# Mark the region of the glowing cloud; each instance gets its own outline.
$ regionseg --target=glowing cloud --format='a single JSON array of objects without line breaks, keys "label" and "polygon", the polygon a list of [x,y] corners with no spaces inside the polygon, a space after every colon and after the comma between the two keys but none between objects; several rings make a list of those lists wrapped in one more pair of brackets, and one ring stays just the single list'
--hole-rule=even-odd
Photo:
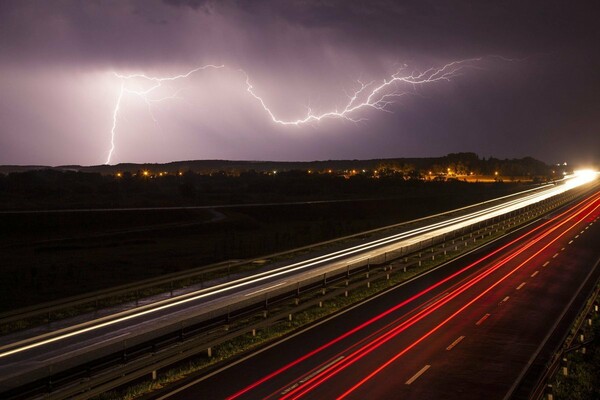
[{"label": "glowing cloud", "polygon": [[[257,92],[252,83],[248,74],[243,70],[238,70],[245,78],[246,92],[256,99],[264,111],[274,123],[282,125],[292,125],[297,126],[321,121],[325,119],[341,119],[353,122],[365,121],[365,118],[358,116],[359,112],[370,109],[389,112],[396,99],[402,96],[415,93],[417,87],[438,82],[449,81],[459,75],[466,68],[474,68],[485,58],[479,57],[450,62],[438,67],[433,67],[421,72],[414,72],[408,73],[405,66],[389,77],[380,82],[372,81],[368,83],[358,82],[359,88],[348,96],[348,100],[343,108],[315,114],[309,107],[307,114],[299,119],[289,120],[278,118],[262,97]],[[121,75],[115,72],[115,76],[121,80],[121,85],[113,113],[113,123],[111,131],[111,146],[105,164],[109,164],[115,149],[115,139],[117,128],[118,117],[122,100],[125,94],[131,94],[139,96],[148,106],[150,114],[155,121],[151,108],[152,104],[177,97],[177,92],[165,97],[155,98],[152,93],[160,88],[164,82],[185,79],[197,72],[208,69],[222,69],[225,65],[205,65],[191,70],[184,74],[165,77],[155,77],[142,74]],[[150,86],[142,90],[132,89],[128,83],[134,80],[148,82]],[[496,56],[489,56],[507,61],[511,60]]]},{"label": "glowing cloud", "polygon": [[[199,71],[211,68],[215,69],[224,68],[224,65],[214,65],[210,64],[193,69],[184,74],[167,77],[153,77],[143,74],[136,74],[124,75],[115,73],[115,76],[121,80],[121,84],[119,93],[113,113],[113,123],[111,131],[111,145],[106,162],[106,164],[109,164],[115,149],[115,140],[117,125],[117,121],[121,103],[124,94],[132,94],[141,97],[148,106],[149,111],[154,121],[156,121],[152,113],[151,104],[170,99],[176,98],[177,92],[172,95],[160,98],[153,98],[152,93],[161,87],[164,82],[173,81],[187,78],[191,75]],[[150,86],[144,90],[133,90],[127,86],[126,82],[137,79],[150,82]]]}]

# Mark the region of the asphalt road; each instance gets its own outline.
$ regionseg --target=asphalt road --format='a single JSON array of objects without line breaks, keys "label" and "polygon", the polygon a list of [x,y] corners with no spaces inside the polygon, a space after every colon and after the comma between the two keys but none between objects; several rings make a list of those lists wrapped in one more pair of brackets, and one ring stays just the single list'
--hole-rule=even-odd
[{"label": "asphalt road", "polygon": [[543,345],[583,283],[600,272],[597,266],[600,255],[600,201],[597,194],[592,201],[560,216],[538,222],[496,244],[496,253],[489,248],[471,254],[322,323],[224,369],[190,383],[170,394],[158,397],[173,399],[271,398],[434,399],[503,399],[511,393],[520,377],[537,355],[544,356]]}]

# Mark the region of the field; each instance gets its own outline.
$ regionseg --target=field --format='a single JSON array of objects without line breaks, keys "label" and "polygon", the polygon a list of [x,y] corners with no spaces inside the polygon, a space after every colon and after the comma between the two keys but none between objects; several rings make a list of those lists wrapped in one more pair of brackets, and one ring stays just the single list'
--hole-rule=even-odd
[{"label": "field", "polygon": [[7,213],[0,214],[0,293],[0,311],[11,309],[100,289],[225,260],[253,258],[436,213],[524,189],[525,185],[514,184],[454,183],[431,183],[405,188],[398,194],[386,198],[343,200],[329,202],[254,206],[221,206],[204,209],[178,209],[162,210]]}]

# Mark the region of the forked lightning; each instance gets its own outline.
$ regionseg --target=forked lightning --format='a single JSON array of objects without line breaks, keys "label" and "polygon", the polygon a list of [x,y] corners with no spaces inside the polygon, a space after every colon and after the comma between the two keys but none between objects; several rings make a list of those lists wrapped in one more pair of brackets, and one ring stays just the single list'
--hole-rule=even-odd
[{"label": "forked lightning", "polygon": [[[415,93],[417,87],[442,81],[448,81],[457,76],[466,68],[476,68],[484,58],[478,57],[451,62],[439,67],[433,67],[421,72],[414,72],[408,73],[405,66],[379,83],[372,81],[366,84],[359,81],[359,87],[350,95],[343,109],[336,109],[321,113],[315,113],[309,108],[307,114],[297,120],[287,120],[278,118],[262,97],[257,92],[250,79],[249,75],[243,70],[238,70],[245,78],[246,92],[259,103],[263,110],[274,123],[282,125],[300,125],[318,122],[325,119],[334,118],[342,119],[353,122],[362,121],[366,119],[358,115],[361,110],[370,109],[389,112],[396,99],[405,95]],[[164,82],[189,78],[194,73],[208,69],[223,69],[225,65],[214,65],[211,64],[195,68],[184,74],[165,77],[155,77],[142,74],[121,75],[115,72],[115,76],[121,80],[121,85],[113,113],[113,123],[111,131],[111,146],[105,163],[110,164],[115,148],[115,140],[120,109],[123,97],[127,94],[138,95],[148,105],[150,114],[155,121],[151,108],[152,104],[177,97],[177,92],[165,97],[155,98],[152,93],[161,87]],[[149,85],[145,90],[133,90],[128,83],[133,80],[147,81]],[[506,60],[502,57],[492,56]]]}]

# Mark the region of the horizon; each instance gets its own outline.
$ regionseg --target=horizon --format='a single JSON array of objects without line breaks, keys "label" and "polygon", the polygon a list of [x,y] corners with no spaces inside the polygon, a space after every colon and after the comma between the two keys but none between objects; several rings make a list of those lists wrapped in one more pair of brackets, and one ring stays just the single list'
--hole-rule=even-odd
[{"label": "horizon", "polygon": [[526,155],[522,157],[498,157],[493,155],[487,156],[482,156],[476,153],[470,152],[458,152],[456,153],[449,153],[442,155],[437,155],[421,157],[417,156],[374,158],[348,158],[326,159],[297,160],[251,159],[221,159],[217,158],[205,159],[188,159],[174,160],[162,162],[131,162],[125,161],[113,164],[59,164],[55,165],[33,164],[0,164],[0,167],[43,167],[50,168],[73,167],[91,168],[92,167],[103,167],[112,168],[127,164],[138,165],[162,165],[192,162],[229,162],[252,163],[299,163],[303,164],[333,162],[348,162],[355,161],[359,162],[374,161],[397,160],[417,160],[442,159],[451,155],[462,154],[475,154],[479,160],[485,160],[494,159],[502,161],[521,160],[529,158],[542,162],[548,166],[561,164],[565,162],[570,166],[572,165],[568,161],[550,162]]}]

